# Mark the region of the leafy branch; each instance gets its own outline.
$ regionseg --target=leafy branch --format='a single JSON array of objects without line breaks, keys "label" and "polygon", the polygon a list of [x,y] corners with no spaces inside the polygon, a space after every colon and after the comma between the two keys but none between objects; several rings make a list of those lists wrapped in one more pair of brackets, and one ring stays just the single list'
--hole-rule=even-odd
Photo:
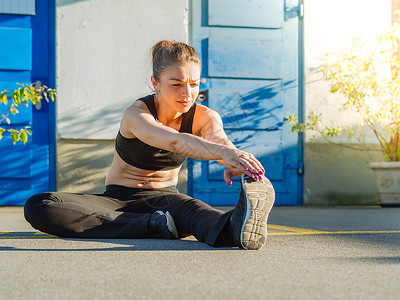
[{"label": "leafy branch", "polygon": [[[374,45],[366,44],[361,40],[355,39],[351,47],[340,53],[326,55],[324,64],[321,69],[325,79],[330,82],[330,91],[344,96],[345,101],[342,106],[342,110],[347,110],[357,114],[362,121],[358,126],[358,132],[366,125],[372,130],[378,142],[380,149],[387,161],[400,161],[400,24],[395,24],[390,31],[378,37]],[[344,129],[340,126],[322,126],[322,117],[310,111],[304,123],[300,123],[295,115],[289,116],[285,120],[294,132],[310,132],[321,135],[326,141],[349,148],[359,150],[376,151],[376,149],[357,147],[342,143],[333,142],[331,138],[346,133],[349,139],[356,134],[348,127]],[[362,135],[358,133],[359,142]]]},{"label": "leafy branch", "polygon": [[347,134],[347,139],[351,139],[355,134],[355,133],[351,128],[338,126],[336,127],[330,126],[326,126],[321,128],[321,114],[316,115],[312,110],[308,113],[306,123],[299,123],[298,119],[296,114],[289,116],[285,118],[285,122],[291,127],[291,132],[313,132],[312,141],[315,137],[316,133],[320,136],[327,142],[336,145],[344,147],[349,149],[361,151],[382,151],[374,148],[368,148],[353,146],[348,144],[337,142],[331,140],[332,137],[337,136],[344,134]]},{"label": "leafy branch", "polygon": [[[47,86],[41,86],[34,83],[26,85],[22,83],[16,83],[22,87],[15,90],[11,93],[7,90],[2,91],[0,94],[0,104],[8,105],[10,99],[12,104],[8,107],[8,113],[0,115],[0,125],[5,120],[9,126],[11,124],[10,115],[15,115],[19,112],[18,107],[25,104],[28,108],[30,102],[33,106],[41,102],[44,97],[47,102],[56,100],[57,94],[55,89],[48,88]],[[2,139],[4,131],[10,132],[11,138],[15,145],[20,140],[24,145],[28,140],[28,135],[32,135],[32,132],[29,126],[25,126],[27,127],[17,130],[18,129],[6,129],[0,126],[0,139]]]}]

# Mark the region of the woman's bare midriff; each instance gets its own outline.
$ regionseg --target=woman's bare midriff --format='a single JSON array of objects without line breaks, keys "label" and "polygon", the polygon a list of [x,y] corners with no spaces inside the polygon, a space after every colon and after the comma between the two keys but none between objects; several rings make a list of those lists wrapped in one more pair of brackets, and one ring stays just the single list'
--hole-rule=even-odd
[{"label": "woman's bare midriff", "polygon": [[118,185],[127,187],[132,188],[138,188],[155,189],[168,187],[172,186],[176,186],[178,182],[178,175],[180,167],[170,170],[153,171],[149,170],[144,170],[130,165],[124,162],[114,150],[114,159],[112,164],[107,175],[105,183],[107,187],[107,185]]}]

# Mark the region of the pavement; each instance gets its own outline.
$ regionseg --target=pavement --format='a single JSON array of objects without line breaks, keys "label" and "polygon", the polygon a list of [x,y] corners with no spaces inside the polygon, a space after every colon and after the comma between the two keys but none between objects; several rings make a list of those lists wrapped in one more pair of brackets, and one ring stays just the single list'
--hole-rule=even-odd
[{"label": "pavement", "polygon": [[36,231],[24,220],[22,207],[0,207],[0,299],[199,299],[400,299],[400,208],[352,207],[315,208],[311,207],[274,207],[269,218],[269,235],[266,245],[259,251],[247,251],[236,248],[212,248],[190,237],[180,240],[137,240],[133,239],[95,240],[84,240],[59,238]]}]

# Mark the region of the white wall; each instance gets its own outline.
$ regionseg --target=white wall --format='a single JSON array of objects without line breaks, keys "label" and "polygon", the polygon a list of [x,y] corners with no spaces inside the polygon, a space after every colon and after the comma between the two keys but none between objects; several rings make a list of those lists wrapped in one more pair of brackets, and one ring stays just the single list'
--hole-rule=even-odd
[{"label": "white wall", "polygon": [[[318,70],[322,63],[322,59],[327,52],[338,52],[349,47],[353,37],[363,37],[367,39],[374,39],[379,34],[390,28],[391,22],[391,0],[304,0],[305,9],[304,22],[304,50],[305,82],[305,104],[306,112],[311,111],[322,113],[326,125],[338,125],[349,126],[356,125],[359,121],[356,116],[349,113],[339,111],[344,100],[344,96],[330,93],[328,82],[323,79],[322,74]],[[368,135],[365,143],[377,143],[372,135]],[[341,141],[347,141],[344,137]],[[355,139],[351,141],[358,143]],[[311,137],[306,135],[308,139]]]},{"label": "white wall", "polygon": [[[154,43],[162,39],[188,40],[188,0],[57,0],[57,85],[59,96],[57,107],[57,128],[58,138],[111,139],[115,137],[124,108],[139,96],[147,94],[150,90],[150,62],[149,50]],[[328,83],[322,79],[322,74],[316,70],[320,67],[322,58],[326,52],[337,51],[348,47],[353,36],[373,36],[390,27],[391,13],[391,0],[304,0],[305,8],[304,24],[305,70],[305,103],[306,111],[312,110],[323,113],[327,125],[339,118],[342,125],[350,125],[359,121],[348,114],[339,111],[343,97],[329,93]]]},{"label": "white wall", "polygon": [[[305,91],[305,111],[313,110],[323,114],[324,125],[336,125],[349,126],[356,125],[359,121],[355,115],[340,110],[341,106],[345,99],[342,95],[330,93],[329,83],[323,79],[322,73],[318,70],[326,53],[340,51],[349,47],[354,37],[361,37],[373,39],[379,34],[388,29],[391,24],[391,0],[304,0],[304,45]],[[305,165],[304,176],[304,203],[309,204],[325,205],[376,204],[378,198],[377,189],[372,172],[368,166],[368,161],[382,159],[377,152],[366,153],[328,144],[324,140],[316,139],[314,143],[310,143],[310,135],[306,135],[306,140],[304,160]],[[371,133],[366,132],[368,137],[363,141],[375,145],[377,141]],[[346,137],[340,137],[339,142],[358,143],[356,139],[347,141]]]},{"label": "white wall", "polygon": [[59,95],[57,102],[57,128],[58,138],[89,139],[114,139],[117,133],[124,108],[137,98],[150,92],[151,61],[149,50],[153,44],[162,39],[172,39],[188,42],[188,4],[186,0],[57,0],[57,87]]}]

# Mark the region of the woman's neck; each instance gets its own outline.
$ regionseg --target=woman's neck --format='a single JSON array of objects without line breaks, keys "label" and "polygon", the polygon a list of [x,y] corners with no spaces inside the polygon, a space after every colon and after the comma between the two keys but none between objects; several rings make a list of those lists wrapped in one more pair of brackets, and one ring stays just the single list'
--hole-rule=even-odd
[{"label": "woman's neck", "polygon": [[155,105],[158,117],[158,119],[163,125],[175,123],[178,119],[180,119],[182,115],[182,113],[172,109],[170,106],[164,105],[162,104],[164,103],[161,99],[161,101],[157,98],[155,98]]}]

